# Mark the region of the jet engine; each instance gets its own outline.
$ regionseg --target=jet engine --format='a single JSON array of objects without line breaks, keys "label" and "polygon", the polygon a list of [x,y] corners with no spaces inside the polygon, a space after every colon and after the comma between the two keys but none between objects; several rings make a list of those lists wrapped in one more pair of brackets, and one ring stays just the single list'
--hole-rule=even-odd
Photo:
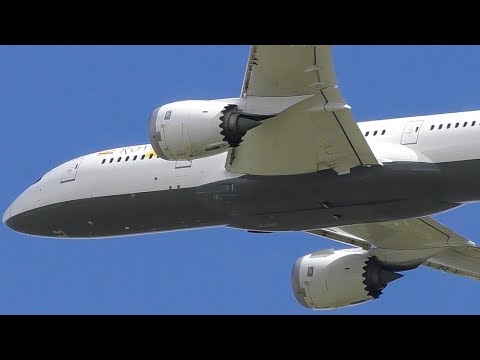
[{"label": "jet engine", "polygon": [[292,270],[292,285],[295,297],[299,303],[305,307],[313,309],[333,309],[362,303],[378,298],[387,284],[403,276],[387,269],[370,252],[356,248],[335,251],[331,249],[318,252],[304,256],[296,261]]},{"label": "jet engine", "polygon": [[210,101],[191,100],[171,103],[160,107],[154,110],[150,118],[149,129],[150,142],[157,155],[166,160],[189,160],[211,156],[224,152],[230,147],[235,148],[240,144],[247,131],[261,124],[262,121],[275,115],[260,115],[243,113],[236,105],[221,101],[214,100]]}]

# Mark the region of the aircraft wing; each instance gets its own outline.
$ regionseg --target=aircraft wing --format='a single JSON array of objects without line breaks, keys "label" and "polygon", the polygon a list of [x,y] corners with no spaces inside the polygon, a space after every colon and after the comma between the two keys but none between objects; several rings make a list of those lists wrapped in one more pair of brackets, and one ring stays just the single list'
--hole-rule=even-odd
[{"label": "aircraft wing", "polygon": [[347,173],[354,167],[361,165],[375,165],[379,164],[354,119],[349,107],[342,97],[336,83],[329,46],[262,46],[252,46],[242,89],[242,95],[248,104],[276,103],[277,100],[285,102],[286,97],[299,96],[298,100],[290,100],[293,104],[248,132],[243,138],[240,146],[230,150],[225,166],[230,172],[257,175],[285,175],[307,173],[330,169],[340,174]]},{"label": "aircraft wing", "polygon": [[273,97],[310,95],[319,94],[322,88],[334,85],[336,81],[331,61],[330,50],[328,46],[315,46],[309,45],[305,46],[285,45],[278,46],[266,45],[255,45],[251,47],[241,93],[241,97],[250,96]]},{"label": "aircraft wing", "polygon": [[475,279],[480,279],[480,248],[476,247],[451,247],[440,253],[430,258],[422,264],[432,268],[438,270]]},{"label": "aircraft wing", "polygon": [[328,238],[337,241],[371,250],[382,261],[392,266],[396,265],[413,267],[422,265],[454,274],[476,279],[480,279],[480,248],[470,241],[429,217],[418,218],[367,224],[352,225],[307,231],[307,233]]}]

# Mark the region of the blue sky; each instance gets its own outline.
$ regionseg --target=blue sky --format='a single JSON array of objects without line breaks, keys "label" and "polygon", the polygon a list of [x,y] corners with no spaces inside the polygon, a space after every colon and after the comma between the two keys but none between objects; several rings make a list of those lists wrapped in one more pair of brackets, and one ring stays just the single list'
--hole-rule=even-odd
[{"label": "blue sky", "polygon": [[[289,275],[294,261],[303,255],[325,248],[343,248],[340,243],[299,233],[257,234],[221,228],[97,240],[62,240],[32,237],[15,233],[2,224],[0,228],[0,314],[380,314],[479,314],[480,282],[422,268],[405,273],[403,278],[389,285],[380,299],[363,305],[334,311],[316,312],[299,307],[292,294]],[[1,213],[28,186],[48,170],[72,158],[103,149],[148,142],[147,123],[150,112],[157,106],[177,100],[234,97],[239,95],[249,46],[0,46],[0,149],[3,156],[0,201]],[[357,121],[396,117],[480,109],[480,46],[337,46],[332,50],[339,86]],[[480,204],[471,204],[434,217],[471,240],[480,243]],[[166,211],[159,204],[158,212]]]}]

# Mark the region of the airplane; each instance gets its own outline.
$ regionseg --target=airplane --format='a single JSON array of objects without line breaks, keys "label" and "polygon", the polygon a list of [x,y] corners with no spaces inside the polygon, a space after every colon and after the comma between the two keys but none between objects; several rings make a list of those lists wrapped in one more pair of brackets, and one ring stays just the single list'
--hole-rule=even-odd
[{"label": "airplane", "polygon": [[[420,116],[356,123],[337,86],[330,47],[315,45],[253,45],[250,50],[240,97],[211,100],[190,100],[171,103],[155,108],[149,119],[149,143],[100,151],[71,160],[49,171],[21,194],[5,211],[2,222],[15,231],[36,236],[62,238],[98,238],[219,226],[241,229],[256,233],[300,231],[353,246],[342,250],[321,250],[301,257],[293,265],[291,278],[293,294],[300,305],[312,309],[332,309],[359,304],[379,298],[388,284],[422,265],[438,270],[474,279],[480,279],[480,249],[473,243],[430,217],[480,199],[480,173],[476,165],[480,158],[480,150],[476,142],[480,133],[480,111]],[[159,203],[168,206],[169,212],[158,214]]]}]

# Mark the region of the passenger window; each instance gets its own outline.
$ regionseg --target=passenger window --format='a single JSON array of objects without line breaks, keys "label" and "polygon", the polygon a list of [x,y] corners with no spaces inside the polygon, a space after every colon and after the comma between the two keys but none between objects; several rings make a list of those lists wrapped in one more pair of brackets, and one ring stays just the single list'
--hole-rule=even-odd
[{"label": "passenger window", "polygon": [[129,156],[127,156],[125,160],[126,161],[130,160],[129,159]]},{"label": "passenger window", "polygon": [[149,157],[149,159],[152,159],[153,158],[153,154],[150,154]]},{"label": "passenger window", "polygon": [[451,126],[450,122],[448,125],[447,123],[447,128],[448,130]]},{"label": "passenger window", "polygon": [[114,159],[112,157],[109,162],[110,163],[112,163]]},{"label": "passenger window", "polygon": [[133,158],[133,162],[134,161],[137,159],[137,155],[136,154]]},{"label": "passenger window", "polygon": [[384,135],[386,132],[386,130],[383,130],[381,134],[382,135]]},{"label": "passenger window", "polygon": [[366,136],[370,135],[369,134],[369,131],[367,131],[365,135]]},{"label": "passenger window", "polygon": [[440,124],[439,126],[439,130],[442,129],[443,125],[444,124]]},{"label": "passenger window", "polygon": [[476,123],[476,121],[473,121],[472,124],[473,127]]},{"label": "passenger window", "polygon": [[465,122],[463,126],[464,127],[468,126],[467,125],[467,122]]},{"label": "passenger window", "polygon": [[107,159],[103,159],[101,163],[102,164],[104,164],[106,160]]},{"label": "passenger window", "polygon": [[117,162],[120,162],[121,161],[121,157],[120,156],[117,160]]},{"label": "passenger window", "polygon": [[145,153],[144,155],[142,155],[141,159],[142,161],[145,157]]},{"label": "passenger window", "polygon": [[432,124],[430,130],[433,130],[435,126],[433,125]]},{"label": "passenger window", "polygon": [[376,136],[378,131],[374,131],[373,136]]},{"label": "passenger window", "polygon": [[455,128],[458,128],[459,124],[460,123],[456,123],[455,126]]}]

